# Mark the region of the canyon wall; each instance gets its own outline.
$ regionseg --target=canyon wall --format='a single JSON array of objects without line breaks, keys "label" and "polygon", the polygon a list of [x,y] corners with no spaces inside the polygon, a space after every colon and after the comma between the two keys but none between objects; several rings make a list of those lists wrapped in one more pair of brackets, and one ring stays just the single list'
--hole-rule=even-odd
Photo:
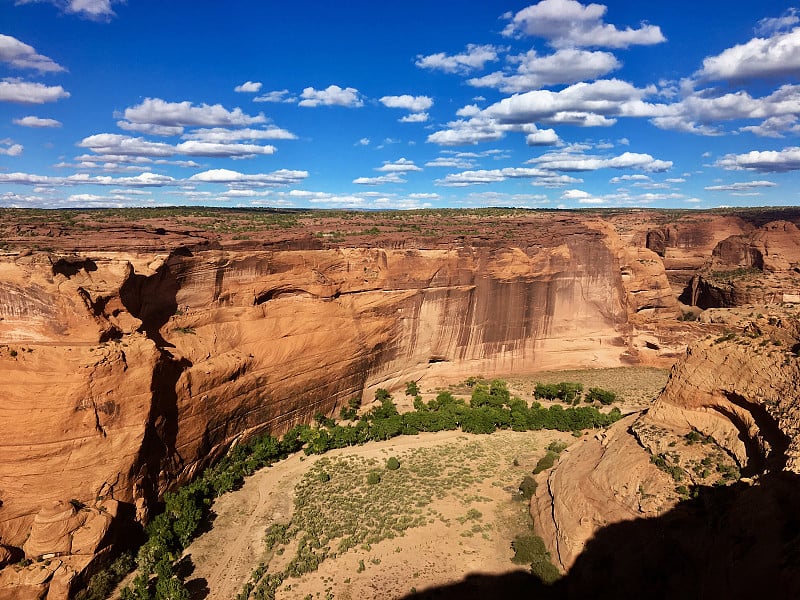
[{"label": "canyon wall", "polygon": [[[737,217],[712,218],[689,236],[685,222],[659,246],[651,221],[633,213],[608,216],[527,213],[514,219],[453,219],[453,232],[436,237],[378,237],[375,242],[333,243],[328,238],[282,232],[260,242],[218,238],[188,228],[148,227],[111,239],[87,232],[84,251],[69,250],[82,244],[70,229],[49,228],[63,249],[46,252],[12,248],[0,261],[0,423],[0,564],[46,555],[53,557],[42,572],[9,568],[0,571],[0,599],[39,597],[49,588],[52,599],[64,597],[78,574],[112,543],[121,523],[147,521],[149,508],[167,490],[188,481],[242,437],[262,432],[279,433],[320,413],[333,414],[354,395],[368,403],[379,386],[398,390],[407,380],[445,381],[477,374],[488,376],[550,369],[605,367],[626,364],[670,365],[699,330],[682,320],[675,274],[663,266],[667,257],[686,271],[716,247],[723,232],[738,236],[755,228]],[[615,451],[609,437],[592,441],[611,465],[634,455]],[[623,500],[619,511],[657,510],[658,503]],[[641,458],[634,457],[627,474],[645,473]],[[489,233],[467,236],[455,230],[469,226]],[[588,533],[607,517],[580,523]]]}]

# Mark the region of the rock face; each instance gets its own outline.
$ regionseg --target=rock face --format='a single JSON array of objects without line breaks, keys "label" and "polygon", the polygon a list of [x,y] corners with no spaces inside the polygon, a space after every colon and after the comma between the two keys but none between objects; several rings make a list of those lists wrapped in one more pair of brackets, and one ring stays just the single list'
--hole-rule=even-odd
[{"label": "rock face", "polygon": [[745,234],[733,235],[718,242],[709,258],[697,274],[692,277],[680,300],[703,308],[740,306],[746,304],[772,304],[800,300],[800,231],[794,223],[775,220]]},{"label": "rock face", "polygon": [[[544,479],[530,505],[537,532],[542,536],[558,567],[569,572],[566,585],[588,592],[592,578],[613,577],[627,593],[653,589],[668,596],[692,581],[713,596],[743,597],[754,590],[747,578],[763,570],[775,576],[766,589],[776,589],[776,597],[793,597],[799,587],[796,543],[780,533],[793,528],[798,494],[797,475],[800,465],[800,405],[796,392],[800,376],[800,322],[792,309],[761,307],[762,314],[749,310],[707,310],[702,319],[726,325],[731,333],[692,342],[684,358],[675,365],[665,389],[650,409],[619,422],[597,439],[582,441],[570,450]],[[730,488],[710,486],[716,476],[710,457],[713,438],[716,456],[735,461],[745,478]],[[664,536],[674,551],[686,556],[680,561],[653,547],[652,535]],[[703,563],[705,572],[686,575],[677,562]],[[696,487],[697,501],[676,493],[679,485]],[[656,586],[649,569],[660,569]],[[673,567],[685,574],[676,577]]]},{"label": "rock face", "polygon": [[[351,397],[371,398],[376,387],[395,388],[412,379],[528,372],[546,368],[599,367],[635,363],[670,365],[692,331],[675,320],[681,310],[663,262],[674,252],[700,254],[717,243],[719,224],[739,235],[751,226],[737,217],[714,218],[690,236],[685,223],[658,243],[655,224],[639,214],[582,215],[525,213],[521,216],[461,217],[436,222],[438,237],[429,237],[426,217],[418,217],[421,235],[379,234],[372,240],[357,232],[348,243],[337,242],[326,224],[285,229],[249,241],[209,234],[206,215],[188,223],[164,220],[138,228],[104,223],[99,216],[77,234],[69,225],[18,225],[8,238],[17,247],[0,260],[0,355],[3,435],[0,444],[0,562],[55,554],[61,566],[35,574],[12,568],[0,576],[0,595],[23,585],[58,597],[113,537],[114,521],[147,520],[148,509],[165,491],[190,479],[242,437],[265,431],[279,433],[319,412],[333,414]],[[34,238],[60,248],[51,252],[32,252],[18,247]],[[600,461],[610,445],[591,442]],[[109,503],[119,503],[108,532]],[[88,507],[68,515],[71,500]],[[624,501],[618,510],[636,510],[638,505]],[[794,255],[781,254],[791,266]]]}]

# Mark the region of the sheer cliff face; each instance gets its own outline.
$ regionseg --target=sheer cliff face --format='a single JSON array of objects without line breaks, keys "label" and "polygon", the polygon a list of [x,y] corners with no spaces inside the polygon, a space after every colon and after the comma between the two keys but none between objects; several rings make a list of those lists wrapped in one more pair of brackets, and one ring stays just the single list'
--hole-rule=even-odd
[{"label": "sheer cliff face", "polygon": [[1,262],[0,361],[4,372],[0,418],[7,425],[0,443],[0,543],[19,547],[28,533],[34,514],[55,501],[93,501],[100,496],[135,504],[142,519],[147,504],[174,483],[188,479],[243,434],[283,430],[320,412],[329,414],[354,395],[371,398],[374,387],[395,385],[427,375],[490,374],[558,366],[605,366],[638,360],[634,334],[647,318],[676,315],[664,274],[652,270],[654,254],[639,249],[631,255],[610,234],[574,227],[540,246],[438,250],[341,249],[247,253],[221,250],[177,250],[166,256],[108,254],[57,260],[36,254]]}]

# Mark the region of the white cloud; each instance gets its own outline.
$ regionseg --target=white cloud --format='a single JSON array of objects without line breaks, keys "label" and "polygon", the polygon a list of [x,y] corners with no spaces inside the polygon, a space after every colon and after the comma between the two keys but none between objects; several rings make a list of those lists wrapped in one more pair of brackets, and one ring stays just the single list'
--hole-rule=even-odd
[{"label": "white cloud", "polygon": [[388,108],[398,108],[407,110],[413,112],[422,112],[427,110],[433,106],[433,100],[427,96],[412,96],[407,94],[398,96],[383,96],[378,100]]},{"label": "white cloud", "polygon": [[269,145],[265,145],[229,143],[218,143],[192,140],[177,144],[175,149],[178,154],[190,156],[215,157],[248,158],[258,155],[270,155],[275,153],[276,147]]},{"label": "white cloud", "polygon": [[83,18],[99,21],[109,21],[111,17],[116,16],[111,5],[125,1],[123,0],[16,0],[16,4],[26,4],[40,2],[48,2],[68,14],[75,14]]},{"label": "white cloud", "polygon": [[539,90],[513,95],[486,108],[482,113],[503,123],[531,123],[535,122],[572,124],[583,126],[606,126],[614,124],[617,120],[608,117],[621,116],[644,116],[648,108],[640,100],[655,89],[639,89],[627,82],[615,79],[610,80],[599,80],[591,83],[579,82],[559,91]]},{"label": "white cloud", "polygon": [[128,186],[137,187],[160,187],[175,184],[179,181],[169,176],[150,173],[143,173],[134,177],[91,176],[86,174],[77,174],[64,177],[55,177],[16,172],[14,173],[0,173],[0,183],[45,186],[100,185]]},{"label": "white cloud", "polygon": [[454,55],[448,55],[442,52],[426,56],[418,55],[415,65],[421,68],[443,71],[449,73],[458,73],[463,74],[483,68],[486,63],[498,60],[498,53],[502,48],[491,45],[484,45],[468,44],[465,52]]},{"label": "white cloud", "polygon": [[253,99],[254,102],[288,103],[293,103],[297,101],[297,98],[290,94],[290,93],[287,89],[281,90],[271,91]]},{"label": "white cloud", "polygon": [[776,173],[800,170],[800,147],[788,147],[778,151],[753,151],[743,154],[728,154],[716,162],[715,166],[730,170],[745,170],[769,173]]},{"label": "white cloud", "polygon": [[407,181],[402,178],[401,174],[396,172],[391,172],[385,175],[373,177],[358,177],[352,181],[353,184],[362,185],[380,185],[388,183],[404,183]]},{"label": "white cloud", "polygon": [[659,27],[643,23],[637,30],[630,27],[620,30],[614,25],[604,23],[603,18],[607,10],[606,5],[594,4],[584,5],[574,0],[544,0],[521,10],[515,14],[503,33],[509,37],[520,33],[547,39],[554,47],[599,47],[626,48],[632,45],[650,45],[664,42],[665,38]]},{"label": "white cloud", "polygon": [[188,140],[197,140],[206,142],[227,143],[243,140],[294,140],[298,137],[286,130],[276,127],[268,127],[265,129],[254,129],[250,128],[240,129],[213,128],[207,129],[199,129],[183,135],[182,138]]},{"label": "white cloud", "polygon": [[18,119],[14,119],[13,123],[20,126],[36,128],[54,128],[61,127],[62,123],[54,119],[46,118],[41,118],[34,116],[28,116]]},{"label": "white cloud", "polygon": [[447,175],[444,179],[436,180],[436,185],[455,187],[461,187],[470,185],[496,183],[504,181],[508,179],[546,177],[550,174],[541,169],[533,168],[507,167],[509,168],[486,170],[471,170]]},{"label": "white cloud", "polygon": [[583,179],[561,174],[561,175],[551,174],[538,177],[532,182],[532,186],[552,188],[559,188],[568,185],[583,183]]},{"label": "white cloud", "polygon": [[650,172],[662,172],[670,169],[673,165],[672,161],[666,161],[655,159],[649,154],[625,152],[620,155],[608,158],[603,158],[579,154],[563,153],[548,153],[528,161],[529,164],[535,164],[544,169],[555,171],[578,172],[593,171],[605,168],[613,168],[617,169],[632,168],[639,169]]},{"label": "white cloud", "polygon": [[767,187],[774,187],[778,184],[770,181],[759,180],[761,181],[737,182],[729,184],[710,186],[703,188],[708,191],[744,191]]},{"label": "white cloud", "polygon": [[308,107],[329,106],[360,107],[364,104],[357,89],[348,87],[343,89],[337,85],[331,85],[323,90],[317,90],[311,86],[304,89],[301,96],[304,99],[299,102],[299,106]]},{"label": "white cloud", "polygon": [[404,123],[412,123],[427,122],[429,118],[429,114],[426,112],[421,113],[414,113],[410,114],[398,119],[399,122]]},{"label": "white cloud", "polygon": [[760,19],[754,33],[758,35],[767,37],[775,34],[775,33],[789,29],[800,23],[800,19],[797,8],[789,8],[781,17]]},{"label": "white cloud", "polygon": [[640,174],[628,174],[620,176],[614,177],[608,183],[614,184],[618,184],[630,182],[648,182],[652,180],[648,175]]},{"label": "white cloud", "polygon": [[255,93],[259,92],[262,86],[262,82],[253,82],[248,80],[244,83],[235,87],[233,91],[240,93]]},{"label": "white cloud", "polygon": [[0,34],[0,61],[9,63],[12,66],[21,69],[30,69],[38,71],[42,73],[51,72],[60,72],[66,70],[48,57],[37,53],[33,47],[11,36]]},{"label": "white cloud", "polygon": [[416,166],[413,161],[405,158],[400,158],[393,162],[389,161],[385,162],[383,166],[376,169],[377,171],[391,173],[405,173],[415,171],[423,171],[420,167]]},{"label": "white cloud", "polygon": [[370,139],[368,138],[361,138],[357,143],[357,145],[364,146],[368,146],[370,143]]},{"label": "white cloud", "polygon": [[766,119],[758,125],[748,126],[742,127],[738,130],[752,133],[761,137],[782,138],[786,132],[794,134],[800,133],[800,124],[798,124],[798,115],[787,114],[785,115],[774,116]]},{"label": "white cloud", "polygon": [[495,88],[507,93],[524,92],[558,84],[568,84],[599,77],[619,68],[621,64],[612,53],[600,51],[589,51],[572,48],[563,48],[550,55],[541,56],[533,49],[525,54],[509,58],[509,62],[519,63],[516,71],[512,73],[498,71],[479,78],[469,79],[467,83],[473,86]]},{"label": "white cloud", "polygon": [[540,130],[529,134],[526,138],[526,142],[528,146],[549,146],[558,144],[560,140],[559,137],[553,129],[547,129],[545,130]]},{"label": "white cloud", "polygon": [[132,137],[119,134],[102,133],[90,136],[78,143],[78,147],[87,148],[99,155],[109,155],[151,157],[168,157],[178,154],[192,156],[215,157],[247,158],[257,155],[269,155],[275,152],[276,148],[270,145],[262,146],[254,144],[221,143],[192,140],[173,145],[159,142],[152,142],[140,137]]},{"label": "white cloud", "polygon": [[131,123],[157,125],[170,127],[193,126],[213,127],[218,126],[243,126],[266,122],[266,117],[262,114],[254,116],[247,115],[238,107],[229,111],[220,104],[212,105],[204,104],[196,106],[189,101],[177,102],[168,102],[159,98],[146,98],[141,104],[128,108],[124,112],[124,118]]},{"label": "white cloud", "polygon": [[0,101],[11,102],[26,104],[42,104],[48,102],[53,102],[63,98],[67,98],[71,95],[60,86],[49,86],[39,83],[21,81],[17,79],[9,79],[7,78],[0,81]]},{"label": "white cloud", "polygon": [[248,187],[258,187],[288,185],[295,185],[309,176],[307,171],[281,169],[271,173],[255,174],[246,174],[226,169],[212,169],[191,176],[188,181],[207,183],[227,184]]},{"label": "white cloud", "polygon": [[130,131],[166,137],[178,136],[184,132],[184,127],[180,126],[170,126],[145,123],[132,123],[128,121],[121,120],[116,123],[119,128],[126,131]]},{"label": "white cloud", "polygon": [[796,28],[791,32],[778,34],[768,38],[754,38],[744,44],[737,45],[727,49],[718,55],[704,59],[702,68],[698,73],[699,78],[711,80],[735,80],[792,76],[800,75],[800,28]]},{"label": "white cloud", "polygon": [[474,162],[462,158],[448,157],[439,157],[434,160],[425,163],[425,167],[441,167],[463,169],[470,169],[475,166]]},{"label": "white cloud", "polygon": [[23,146],[19,144],[13,142],[13,140],[8,139],[0,140],[0,155],[15,157],[21,155],[23,151]]},{"label": "white cloud", "polygon": [[412,199],[426,199],[435,200],[440,198],[440,195],[436,193],[411,193],[408,197]]},{"label": "white cloud", "polygon": [[148,141],[140,137],[132,137],[119,134],[103,133],[86,137],[77,144],[78,147],[87,148],[98,154],[129,156],[169,157],[175,154],[175,148],[169,144]]}]

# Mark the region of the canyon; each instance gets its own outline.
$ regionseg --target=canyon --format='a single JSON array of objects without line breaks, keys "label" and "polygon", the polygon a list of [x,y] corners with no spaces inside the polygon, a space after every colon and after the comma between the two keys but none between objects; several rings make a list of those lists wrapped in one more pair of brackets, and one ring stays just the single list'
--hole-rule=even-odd
[{"label": "canyon", "polygon": [[800,209],[710,211],[539,211],[505,210],[348,213],[190,209],[132,211],[4,211],[0,265],[0,423],[0,598],[66,598],[81,586],[127,532],[148,521],[164,492],[186,483],[240,441],[261,432],[281,433],[320,414],[333,415],[354,396],[368,403],[377,388],[396,390],[412,379],[433,385],[471,376],[630,365],[674,366],[668,386],[646,413],[632,415],[569,450],[552,471],[546,472],[530,507],[536,527],[561,570],[582,569],[581,555],[603,528],[648,516],[657,519],[683,502],[672,478],[651,461],[684,443],[690,432],[712,437],[756,488],[759,478],[800,469],[796,387],[800,328],[791,303],[800,302]]}]

